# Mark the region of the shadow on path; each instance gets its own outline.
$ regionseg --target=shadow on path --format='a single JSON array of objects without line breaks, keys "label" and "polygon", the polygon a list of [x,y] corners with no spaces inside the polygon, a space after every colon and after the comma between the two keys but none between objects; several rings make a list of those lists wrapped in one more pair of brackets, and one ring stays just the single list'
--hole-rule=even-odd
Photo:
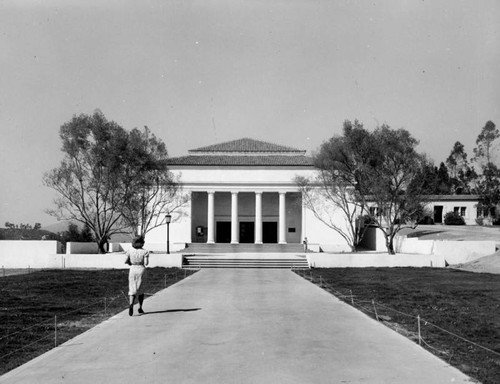
[{"label": "shadow on path", "polygon": [[180,312],[189,312],[198,311],[202,309],[200,308],[189,308],[187,309],[172,309],[160,311],[146,311],[142,314],[144,315],[155,314],[167,313]]}]

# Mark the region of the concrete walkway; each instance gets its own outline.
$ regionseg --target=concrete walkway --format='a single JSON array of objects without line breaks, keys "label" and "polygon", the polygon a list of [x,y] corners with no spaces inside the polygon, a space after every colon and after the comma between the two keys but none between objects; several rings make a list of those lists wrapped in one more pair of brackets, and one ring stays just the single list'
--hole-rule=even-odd
[{"label": "concrete walkway", "polygon": [[146,315],[129,317],[127,312],[123,312],[65,344],[0,377],[0,383],[264,383],[440,383],[472,383],[468,377],[405,338],[336,299],[331,295],[288,270],[231,269],[227,270],[203,270],[172,286],[145,301]]}]

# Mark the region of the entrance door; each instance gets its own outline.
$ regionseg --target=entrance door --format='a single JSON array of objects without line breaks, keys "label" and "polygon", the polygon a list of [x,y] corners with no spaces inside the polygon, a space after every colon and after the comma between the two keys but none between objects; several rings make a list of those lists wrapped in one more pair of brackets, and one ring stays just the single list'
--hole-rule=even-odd
[{"label": "entrance door", "polygon": [[240,235],[239,242],[242,243],[253,243],[255,239],[254,238],[255,235],[254,230],[254,223],[252,222],[240,222]]},{"label": "entrance door", "polygon": [[216,224],[216,243],[230,243],[231,241],[231,222],[218,221]]},{"label": "entrance door", "polygon": [[276,222],[263,222],[263,243],[278,243],[278,223]]},{"label": "entrance door", "polygon": [[434,222],[437,223],[442,223],[442,220],[443,206],[434,206]]}]

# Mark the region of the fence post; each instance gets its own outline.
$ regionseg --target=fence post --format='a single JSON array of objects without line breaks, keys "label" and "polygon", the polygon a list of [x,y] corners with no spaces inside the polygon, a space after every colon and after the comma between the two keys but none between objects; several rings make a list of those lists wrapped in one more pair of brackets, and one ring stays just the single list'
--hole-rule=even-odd
[{"label": "fence post", "polygon": [[420,315],[417,316],[418,326],[418,340],[420,346],[421,344],[421,328],[420,319]]},{"label": "fence post", "polygon": [[372,302],[375,314],[376,320],[379,321],[378,314],[376,308],[374,299],[372,299]]},{"label": "fence post", "polygon": [[57,315],[55,315],[54,318],[54,347],[57,347]]},{"label": "fence post", "polygon": [[351,300],[352,305],[354,305],[354,300],[352,290],[350,290]]}]

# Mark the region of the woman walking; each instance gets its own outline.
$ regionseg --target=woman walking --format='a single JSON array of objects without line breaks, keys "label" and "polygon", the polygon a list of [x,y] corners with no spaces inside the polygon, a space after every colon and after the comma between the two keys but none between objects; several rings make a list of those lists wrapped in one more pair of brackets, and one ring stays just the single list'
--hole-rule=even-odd
[{"label": "woman walking", "polygon": [[130,265],[129,278],[129,316],[133,316],[133,308],[136,296],[138,297],[139,307],[138,311],[140,314],[144,313],[142,308],[144,299],[144,294],[142,287],[144,283],[146,267],[149,262],[149,251],[143,249],[144,244],[145,242],[143,237],[136,237],[132,244],[133,249],[128,250],[126,253],[127,258],[126,263]]}]

